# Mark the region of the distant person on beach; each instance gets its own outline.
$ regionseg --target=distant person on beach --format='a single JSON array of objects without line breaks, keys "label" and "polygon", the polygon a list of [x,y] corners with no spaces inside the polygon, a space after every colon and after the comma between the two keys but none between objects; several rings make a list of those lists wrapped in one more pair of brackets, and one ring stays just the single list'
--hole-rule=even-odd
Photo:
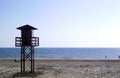
[{"label": "distant person on beach", "polygon": [[104,57],[107,58],[107,56]]},{"label": "distant person on beach", "polygon": [[120,59],[120,56],[117,57]]}]

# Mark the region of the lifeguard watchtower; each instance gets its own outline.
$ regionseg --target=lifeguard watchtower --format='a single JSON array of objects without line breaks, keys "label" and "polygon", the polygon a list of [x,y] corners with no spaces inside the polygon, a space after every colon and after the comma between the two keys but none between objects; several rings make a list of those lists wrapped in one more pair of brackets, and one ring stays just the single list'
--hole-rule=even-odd
[{"label": "lifeguard watchtower", "polygon": [[31,72],[34,72],[34,48],[35,46],[39,46],[39,37],[33,37],[33,32],[31,31],[36,30],[38,29],[36,28],[35,28],[29,25],[26,25],[19,27],[16,29],[21,30],[21,37],[16,37],[15,40],[15,46],[17,47],[21,47],[21,73],[24,72],[25,72],[25,64],[26,60],[29,60],[31,64]]}]

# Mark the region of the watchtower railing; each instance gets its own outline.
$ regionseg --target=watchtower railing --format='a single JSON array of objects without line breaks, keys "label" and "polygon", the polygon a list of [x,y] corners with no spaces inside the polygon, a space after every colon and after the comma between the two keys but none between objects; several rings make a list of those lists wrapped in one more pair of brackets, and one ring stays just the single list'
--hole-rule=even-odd
[{"label": "watchtower railing", "polygon": [[17,47],[21,47],[22,45],[22,38],[20,37],[16,37],[15,40],[15,46]]},{"label": "watchtower railing", "polygon": [[[32,37],[31,42],[31,46],[36,47],[34,46],[39,46],[39,37]],[[22,38],[20,37],[16,37],[15,40],[15,46],[17,47],[21,47],[22,45]]]},{"label": "watchtower railing", "polygon": [[32,41],[31,39],[32,43],[32,46],[39,46],[39,37],[32,37]]}]

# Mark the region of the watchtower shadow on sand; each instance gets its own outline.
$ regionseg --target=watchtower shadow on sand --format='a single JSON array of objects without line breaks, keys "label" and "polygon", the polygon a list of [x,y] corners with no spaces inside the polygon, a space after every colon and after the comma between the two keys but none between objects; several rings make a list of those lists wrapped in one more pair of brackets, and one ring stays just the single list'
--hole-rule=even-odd
[{"label": "watchtower shadow on sand", "polygon": [[12,77],[36,77],[40,75],[44,75],[44,73],[39,71],[40,72],[36,72],[30,73],[32,72],[25,71],[24,73],[18,72],[12,75]]}]

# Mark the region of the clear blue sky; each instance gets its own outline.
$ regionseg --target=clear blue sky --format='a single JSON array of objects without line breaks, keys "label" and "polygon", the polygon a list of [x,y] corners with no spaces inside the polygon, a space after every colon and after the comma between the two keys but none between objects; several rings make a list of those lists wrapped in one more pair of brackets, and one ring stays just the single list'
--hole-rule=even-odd
[{"label": "clear blue sky", "polygon": [[15,43],[15,38],[16,36],[20,36],[20,31],[15,29],[18,27],[27,24],[29,24],[39,29],[40,30],[35,31],[33,35],[40,37],[40,47],[120,47],[120,0],[0,0],[0,28],[0,47],[14,47]]}]

